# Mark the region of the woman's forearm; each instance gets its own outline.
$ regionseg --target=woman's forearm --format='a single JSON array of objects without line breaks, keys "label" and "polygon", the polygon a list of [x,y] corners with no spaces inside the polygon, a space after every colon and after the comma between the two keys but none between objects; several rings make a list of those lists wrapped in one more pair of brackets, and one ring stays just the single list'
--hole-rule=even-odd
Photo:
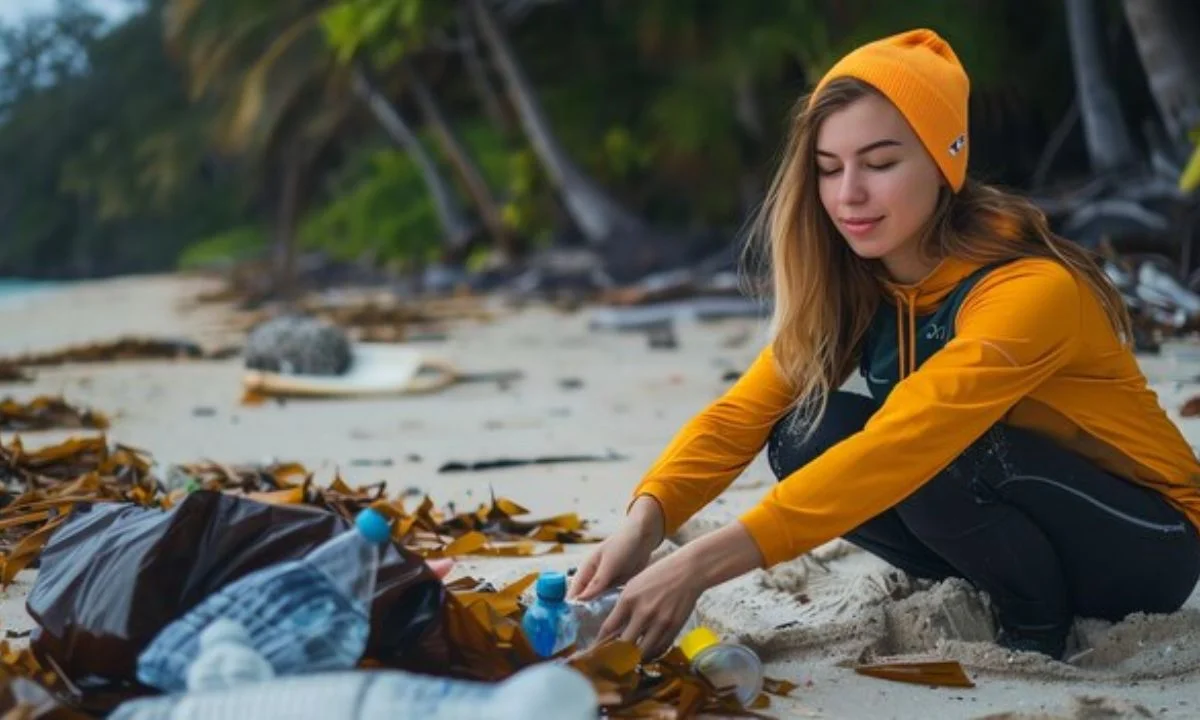
[{"label": "woman's forearm", "polygon": [[680,560],[689,566],[703,589],[714,587],[763,566],[764,558],[758,546],[750,534],[740,522],[735,521],[717,530],[707,534],[689,543],[679,550]]},{"label": "woman's forearm", "polygon": [[657,548],[664,539],[665,529],[665,516],[659,503],[654,497],[643,495],[636,498],[630,506],[627,516],[628,521],[637,524],[650,543],[650,548]]}]

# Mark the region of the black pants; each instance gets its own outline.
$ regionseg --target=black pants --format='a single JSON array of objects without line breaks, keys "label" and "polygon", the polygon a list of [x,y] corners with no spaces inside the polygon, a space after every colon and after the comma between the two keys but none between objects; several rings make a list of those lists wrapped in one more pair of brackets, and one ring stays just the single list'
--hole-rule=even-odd
[{"label": "black pants", "polygon": [[[915,576],[937,580],[958,575],[988,593],[997,611],[1003,644],[1060,657],[1074,615],[1117,621],[1132,612],[1165,613],[1177,610],[1191,593],[1200,575],[1200,538],[1191,523],[1159,493],[1110,474],[1044,436],[998,423],[946,468],[908,498],[847,534],[845,539]],[[840,391],[831,395],[825,416],[808,442],[789,415],[775,427],[768,445],[768,460],[776,477],[782,479],[864,426],[876,407],[866,396]]]}]

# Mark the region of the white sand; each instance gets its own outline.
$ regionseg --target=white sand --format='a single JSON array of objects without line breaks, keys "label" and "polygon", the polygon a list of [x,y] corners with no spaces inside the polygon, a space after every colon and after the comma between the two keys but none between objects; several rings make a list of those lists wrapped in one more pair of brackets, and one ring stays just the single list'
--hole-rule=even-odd
[{"label": "white sand", "polygon": [[[211,459],[234,463],[277,458],[304,462],[326,481],[339,469],[350,483],[387,480],[393,493],[415,486],[439,502],[474,508],[493,490],[544,516],[573,510],[592,520],[601,535],[615,528],[634,484],[682,422],[725,390],[724,372],[744,368],[760,346],[761,327],[748,320],[678,327],[679,350],[649,350],[643,335],[588,332],[586,312],[570,315],[534,308],[490,323],[466,322],[453,326],[450,342],[426,346],[468,371],[521,369],[527,376],[504,390],[490,384],[464,385],[425,397],[239,406],[240,360],[185,364],[147,362],[41,369],[36,384],[0,387],[0,393],[26,398],[42,393],[63,393],[69,401],[117,414],[110,437],[150,450],[164,463]],[[986,641],[991,629],[980,599],[961,583],[919,584],[837,540],[807,558],[744,577],[706,593],[698,608],[702,620],[758,649],[769,664],[768,674],[801,683],[791,700],[776,700],[771,712],[780,717],[865,718],[1079,718],[1200,716],[1200,592],[1174,616],[1130,619],[1113,627],[1091,621],[1079,623],[1080,657],[1070,664],[1010,656]],[[179,305],[209,283],[199,279],[165,276],[90,283],[0,306],[0,354],[42,349],[129,334],[180,335],[219,345],[221,308],[184,311]],[[861,656],[959,658],[978,685],[973,689],[931,689],[858,676],[846,666]],[[681,543],[728,520],[756,501],[772,480],[761,456],[728,491],[673,539]],[[443,461],[574,453],[602,454],[611,449],[628,457],[625,461],[526,467],[474,473],[438,474]],[[1176,358],[1146,358],[1145,367],[1171,413],[1199,387],[1200,360],[1176,352]],[[566,569],[579,563],[591,547],[576,545],[563,554],[530,559],[467,559],[456,571],[503,582],[537,569]],[[0,623],[10,630],[30,627],[20,601],[36,575],[26,571],[0,600]],[[74,432],[26,433],[28,447],[59,441]],[[1185,432],[1200,446],[1200,420],[1180,420]],[[579,378],[581,389],[560,388],[562,378]],[[739,336],[750,341],[727,348]]]}]

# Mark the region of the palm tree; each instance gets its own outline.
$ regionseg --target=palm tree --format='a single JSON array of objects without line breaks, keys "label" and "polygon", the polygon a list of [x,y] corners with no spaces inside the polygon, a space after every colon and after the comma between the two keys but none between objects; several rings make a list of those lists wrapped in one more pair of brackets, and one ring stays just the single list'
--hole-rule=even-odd
[{"label": "palm tree", "polygon": [[425,182],[444,232],[446,248],[454,253],[467,245],[474,231],[451,186],[404,117],[380,91],[362,63],[349,68],[336,62],[319,23],[328,1],[316,2],[253,0],[169,0],[164,18],[167,45],[182,57],[190,77],[192,98],[216,104],[219,119],[213,136],[217,148],[235,154],[263,177],[264,194],[275,208],[273,229],[276,266],[283,287],[290,284],[294,261],[296,222],[316,185],[317,161],[324,158],[344,127],[365,107],[388,135],[413,159]]},{"label": "palm tree", "polygon": [[453,257],[461,257],[476,233],[452,188],[441,172],[434,159],[425,148],[416,133],[402,115],[371,79],[365,65],[360,62],[352,72],[354,91],[365,103],[379,124],[396,144],[407,153],[417,166],[425,181],[436,213],[444,230],[446,250]]},{"label": "palm tree", "polygon": [[1147,77],[1149,87],[1171,140],[1177,149],[1187,147],[1189,133],[1200,126],[1200,49],[1196,46],[1194,35],[1200,28],[1197,22],[1194,4],[1188,0],[1124,0],[1123,8]]},{"label": "palm tree", "polygon": [[[422,72],[419,56],[430,55],[428,39],[432,33],[453,22],[455,14],[438,10],[438,6],[419,3],[397,4],[379,0],[331,0],[324,22],[328,41],[341,61],[353,69],[361,95],[368,100],[377,118],[402,147],[420,152],[413,143],[415,136],[395,125],[401,114],[391,107],[379,82],[371,82],[367,88],[368,69],[376,65],[394,67],[402,84],[398,90],[413,100],[424,126],[428,129],[474,204],[487,231],[498,244],[508,250],[513,249],[510,235],[501,219],[500,208],[478,165],[462,142]],[[437,189],[434,202],[443,206],[450,195]],[[460,255],[467,245],[455,242],[453,255]],[[423,167],[432,164],[423,158],[417,160]]]},{"label": "palm tree", "polygon": [[1129,167],[1135,162],[1134,148],[1114,89],[1105,68],[1098,4],[1091,0],[1065,0],[1065,5],[1072,60],[1087,148],[1093,169],[1099,172],[1107,172]]},{"label": "palm tree", "polygon": [[472,199],[484,225],[498,246],[511,254],[515,249],[511,234],[502,221],[499,205],[480,168],[461,141],[442,110],[434,94],[413,62],[405,60],[402,65],[407,86],[421,114],[424,125],[432,131],[445,155],[463,183],[467,192]]},{"label": "palm tree", "polygon": [[623,207],[592,180],[572,161],[556,137],[540,105],[534,87],[521,65],[497,19],[484,0],[467,0],[480,36],[492,55],[528,139],[572,219],[590,243],[597,246],[615,245],[633,237],[645,236],[647,229],[642,220]]}]

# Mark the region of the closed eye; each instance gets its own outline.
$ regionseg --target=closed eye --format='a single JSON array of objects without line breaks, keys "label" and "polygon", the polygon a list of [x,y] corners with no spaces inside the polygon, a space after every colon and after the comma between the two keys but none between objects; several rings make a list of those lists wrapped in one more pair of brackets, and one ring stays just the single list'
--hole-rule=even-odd
[{"label": "closed eye", "polygon": [[889,161],[881,163],[873,164],[869,163],[865,166],[873,170],[880,171],[888,169],[896,165],[898,161]]}]

